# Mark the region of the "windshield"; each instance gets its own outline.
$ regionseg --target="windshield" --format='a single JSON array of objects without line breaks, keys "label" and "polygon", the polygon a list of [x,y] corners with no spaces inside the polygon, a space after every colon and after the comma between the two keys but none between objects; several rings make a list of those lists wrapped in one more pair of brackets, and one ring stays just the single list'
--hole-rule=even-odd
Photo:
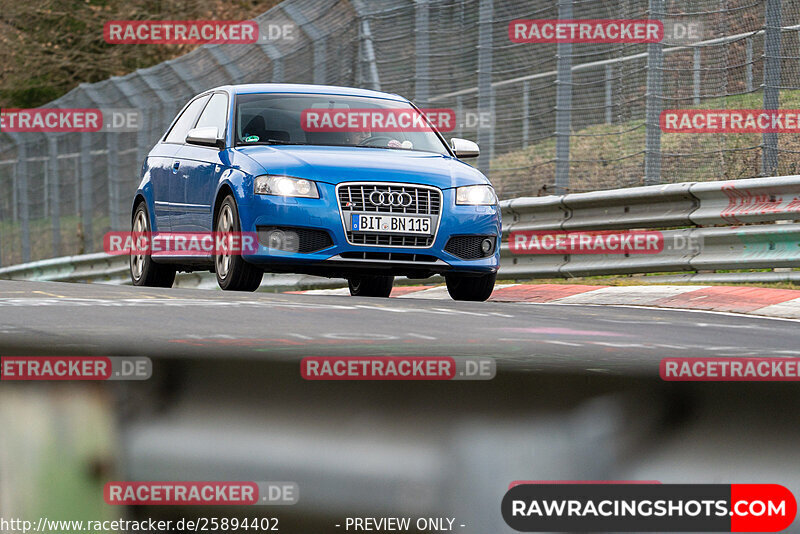
[{"label": "windshield", "polygon": [[236,102],[236,146],[264,144],[285,145],[347,146],[376,149],[405,150],[423,151],[449,155],[447,148],[430,123],[421,113],[408,103],[373,98],[329,95],[289,94],[260,94],[238,95]]}]

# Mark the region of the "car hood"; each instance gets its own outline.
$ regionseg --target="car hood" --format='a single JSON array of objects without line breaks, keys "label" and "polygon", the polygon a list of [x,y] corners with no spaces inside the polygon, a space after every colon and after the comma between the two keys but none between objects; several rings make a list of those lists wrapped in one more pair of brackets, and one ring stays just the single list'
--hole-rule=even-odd
[{"label": "car hood", "polygon": [[282,174],[335,184],[352,181],[375,181],[398,182],[432,185],[443,189],[464,185],[489,183],[487,179],[476,169],[454,158],[431,153],[399,150],[350,147],[287,146],[261,146],[239,147],[235,149],[252,160],[262,168],[255,171],[260,174]]}]

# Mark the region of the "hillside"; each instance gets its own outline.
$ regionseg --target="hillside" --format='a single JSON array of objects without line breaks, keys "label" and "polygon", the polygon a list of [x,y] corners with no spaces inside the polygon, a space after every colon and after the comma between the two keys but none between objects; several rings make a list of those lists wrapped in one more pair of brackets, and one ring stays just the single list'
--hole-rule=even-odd
[{"label": "hillside", "polygon": [[[643,185],[644,165],[645,128],[643,119],[610,125],[600,124],[577,131],[571,136],[570,155],[572,162],[570,173],[570,190],[574,192]],[[662,182],[702,181],[758,177],[761,173],[761,134],[710,134],[662,133]],[[555,166],[555,137],[550,138],[523,149],[496,156],[491,163],[492,180],[502,199],[521,195],[535,196],[552,191]],[[761,91],[751,94],[709,99],[703,102],[701,109],[760,109],[764,103]],[[798,158],[791,157],[791,153],[800,153],[800,135],[782,133],[779,137],[779,150],[790,153],[780,157],[779,175],[798,174]],[[780,105],[781,109],[800,109],[800,90],[782,90]]]},{"label": "hillside", "polygon": [[281,0],[105,0],[38,0],[16,1],[5,0],[0,11],[0,107],[37,107],[59,97],[81,83],[101,81],[111,76],[120,75],[182,55],[199,45],[109,45],[103,39],[104,22],[114,20],[246,20],[262,14]]}]

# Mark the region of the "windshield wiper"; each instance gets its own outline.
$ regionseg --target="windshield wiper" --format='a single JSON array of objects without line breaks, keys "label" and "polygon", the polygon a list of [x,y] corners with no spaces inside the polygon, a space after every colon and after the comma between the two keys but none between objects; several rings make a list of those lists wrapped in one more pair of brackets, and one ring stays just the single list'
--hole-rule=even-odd
[{"label": "windshield wiper", "polygon": [[303,143],[295,142],[273,139],[269,139],[265,141],[245,142],[240,142],[237,146],[260,146],[277,145],[307,145],[307,143]]},{"label": "windshield wiper", "polygon": [[282,140],[274,139],[269,139],[266,141],[268,144],[272,144],[293,145],[304,145],[308,143],[306,143],[294,142]]}]

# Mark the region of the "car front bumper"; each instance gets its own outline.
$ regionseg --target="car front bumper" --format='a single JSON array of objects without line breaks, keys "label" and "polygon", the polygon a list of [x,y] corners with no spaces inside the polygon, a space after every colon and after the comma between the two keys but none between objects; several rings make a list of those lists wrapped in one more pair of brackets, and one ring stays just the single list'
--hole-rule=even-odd
[{"label": "car front bumper", "polygon": [[[305,253],[269,248],[260,241],[257,252],[242,256],[249,262],[261,265],[266,271],[303,273],[338,277],[355,272],[402,275],[414,277],[425,277],[435,273],[455,272],[481,274],[496,272],[499,266],[499,258],[501,223],[498,206],[463,206],[455,204],[455,189],[442,190],[441,215],[434,241],[430,247],[397,247],[351,244],[347,240],[333,184],[318,183],[321,198],[315,199],[257,195],[238,206],[243,231],[255,232],[264,227],[289,227],[324,230],[331,236],[332,244],[326,248]],[[495,236],[495,247],[490,256],[476,259],[464,259],[444,250],[451,236]]]}]

